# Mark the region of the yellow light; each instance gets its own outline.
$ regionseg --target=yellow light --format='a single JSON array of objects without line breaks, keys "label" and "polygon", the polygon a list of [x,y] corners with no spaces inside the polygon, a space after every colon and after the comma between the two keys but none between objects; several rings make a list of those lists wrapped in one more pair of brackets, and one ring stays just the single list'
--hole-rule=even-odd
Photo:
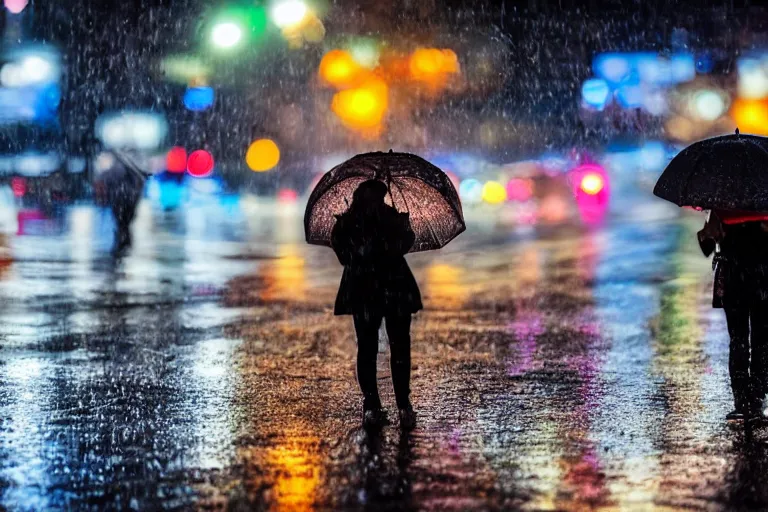
[{"label": "yellow light", "polygon": [[332,110],[341,120],[348,127],[362,130],[375,128],[381,123],[388,107],[388,87],[382,80],[374,79],[357,88],[342,91],[334,95],[331,106]]},{"label": "yellow light", "polygon": [[583,192],[589,195],[596,195],[603,190],[604,186],[604,182],[603,178],[599,174],[593,173],[588,173],[582,178],[580,186]]},{"label": "yellow light", "polygon": [[482,199],[489,204],[498,204],[504,202],[507,198],[506,188],[500,183],[495,181],[487,181],[483,187],[482,194]]},{"label": "yellow light", "polygon": [[768,102],[759,100],[743,100],[739,99],[734,102],[731,114],[735,122],[742,132],[763,135],[768,135]]},{"label": "yellow light", "polygon": [[276,143],[269,139],[260,139],[253,142],[248,149],[246,155],[246,163],[251,170],[258,172],[262,172],[267,171],[275,167],[278,163],[280,159],[280,151]]},{"label": "yellow light", "polygon": [[338,88],[345,88],[354,85],[355,81],[359,80],[364,70],[354,59],[350,53],[342,50],[332,50],[323,56],[319,68],[319,74],[322,80],[331,85]]}]

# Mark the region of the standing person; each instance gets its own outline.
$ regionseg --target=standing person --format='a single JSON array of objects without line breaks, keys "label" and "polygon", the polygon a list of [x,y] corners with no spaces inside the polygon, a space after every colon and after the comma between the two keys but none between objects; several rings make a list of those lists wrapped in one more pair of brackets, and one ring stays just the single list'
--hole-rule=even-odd
[{"label": "standing person", "polygon": [[145,176],[139,171],[129,166],[123,158],[119,157],[113,152],[111,156],[111,166],[98,177],[100,184],[104,189],[106,199],[113,214],[115,223],[115,241],[114,250],[117,254],[131,246],[131,240],[130,225],[135,217],[137,206],[142,194],[145,181]]},{"label": "standing person", "polygon": [[404,257],[413,245],[415,237],[407,214],[402,214],[384,202],[388,190],[385,184],[377,180],[368,180],[359,185],[353,195],[353,200],[347,211],[339,216],[332,232],[332,246],[344,268],[343,274],[335,305],[335,315],[352,315],[357,336],[357,377],[363,396],[363,426],[373,427],[383,423],[385,419],[377,387],[378,332],[384,318],[391,350],[391,372],[401,428],[408,430],[415,426],[416,417],[410,401],[410,335],[411,315],[422,308],[421,296],[416,282]]},{"label": "standing person", "polygon": [[699,242],[706,257],[715,252],[713,263],[715,274],[713,307],[724,309],[730,338],[729,369],[735,408],[725,418],[729,420],[743,420],[763,415],[760,410],[768,388],[768,214],[756,214],[721,211],[713,211],[698,236]]}]

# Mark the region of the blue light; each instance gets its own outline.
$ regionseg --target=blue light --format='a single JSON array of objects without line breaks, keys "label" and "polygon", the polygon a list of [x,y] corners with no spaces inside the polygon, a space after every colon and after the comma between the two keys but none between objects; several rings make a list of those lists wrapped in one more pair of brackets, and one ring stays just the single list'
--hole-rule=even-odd
[{"label": "blue light", "polygon": [[709,53],[703,53],[698,55],[696,61],[696,71],[701,74],[706,74],[711,72],[714,68],[714,61]]},{"label": "blue light", "polygon": [[630,59],[626,54],[616,53],[604,53],[596,56],[593,61],[593,69],[596,75],[610,83],[616,84],[624,80],[629,77],[632,67]]},{"label": "blue light", "polygon": [[590,79],[585,81],[582,87],[582,97],[585,104],[598,110],[602,110],[606,105],[611,93],[610,87],[606,81],[602,79]]},{"label": "blue light", "polygon": [[463,201],[470,204],[477,204],[481,201],[482,197],[483,185],[477,179],[467,179],[462,181],[459,188],[459,194],[462,200]]},{"label": "blue light", "polygon": [[637,84],[627,85],[620,87],[617,91],[617,99],[622,106],[626,108],[638,108],[643,106],[643,101],[645,97],[644,91],[641,85]]},{"label": "blue light", "polygon": [[694,56],[690,54],[679,54],[672,56],[671,61],[672,76],[674,81],[677,83],[681,83],[690,81],[694,79],[696,75],[696,68]]},{"label": "blue light", "polygon": [[184,104],[188,110],[197,112],[204,111],[211,107],[214,101],[214,92],[213,88],[205,86],[207,87],[191,87],[186,90],[183,100]]}]

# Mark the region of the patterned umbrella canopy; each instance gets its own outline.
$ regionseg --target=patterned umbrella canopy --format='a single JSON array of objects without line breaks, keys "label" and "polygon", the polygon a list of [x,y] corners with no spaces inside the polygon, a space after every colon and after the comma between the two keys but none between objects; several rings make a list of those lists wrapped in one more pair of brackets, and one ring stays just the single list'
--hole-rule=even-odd
[{"label": "patterned umbrella canopy", "polygon": [[671,161],[659,179],[654,189],[654,194],[679,206],[687,206],[705,209],[716,209],[750,211],[768,211],[768,138],[739,134],[737,129],[737,134],[706,139],[688,146]]},{"label": "patterned umbrella canopy", "polygon": [[391,152],[377,152],[358,155],[337,166],[324,175],[310,195],[304,218],[306,241],[311,244],[331,246],[331,235],[337,216],[345,212],[351,203],[354,192],[361,183],[370,179],[378,179],[389,187],[386,202],[401,212],[409,212],[410,222],[417,239],[409,252],[427,251],[441,248],[466,229],[461,204],[455,188],[445,173],[421,157],[412,154]]}]

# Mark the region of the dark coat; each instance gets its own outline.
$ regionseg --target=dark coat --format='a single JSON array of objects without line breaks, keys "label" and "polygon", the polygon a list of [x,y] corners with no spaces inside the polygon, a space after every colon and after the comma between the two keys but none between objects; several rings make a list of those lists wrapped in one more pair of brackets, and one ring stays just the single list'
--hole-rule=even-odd
[{"label": "dark coat", "polygon": [[[724,227],[725,237],[719,242],[720,250],[715,256],[713,263],[715,274],[713,292],[713,308],[735,308],[748,306],[756,301],[768,300],[768,233],[763,228],[760,222],[747,222]],[[711,252],[715,242],[700,235],[699,241],[704,253]]]},{"label": "dark coat", "polygon": [[400,214],[391,206],[383,205],[375,211],[350,211],[339,216],[332,233],[332,245],[339,260],[345,266],[335,304],[335,315],[356,314],[411,314],[423,308],[417,283],[404,257],[416,239],[407,214]]}]

